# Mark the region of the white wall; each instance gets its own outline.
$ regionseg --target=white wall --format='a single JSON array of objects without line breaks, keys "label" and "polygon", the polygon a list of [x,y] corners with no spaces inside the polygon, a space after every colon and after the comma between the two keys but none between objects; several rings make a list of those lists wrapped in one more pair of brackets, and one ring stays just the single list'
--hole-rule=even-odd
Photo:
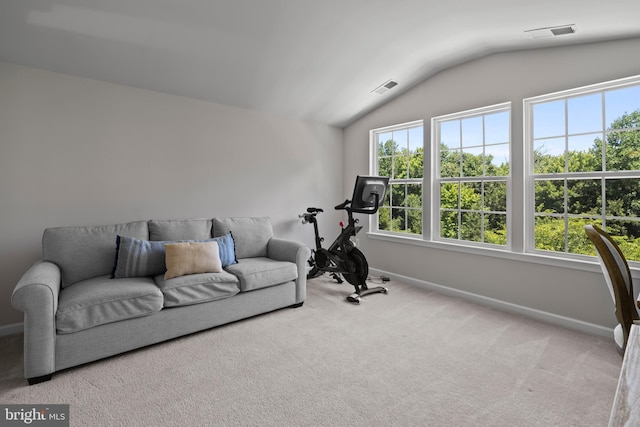
[{"label": "white wall", "polygon": [[[522,120],[523,115],[522,100],[528,97],[625,77],[640,74],[640,38],[558,48],[551,48],[495,54],[445,70],[362,118],[345,129],[345,192],[350,189],[357,174],[368,174],[369,148],[368,130],[424,118],[426,143],[430,144],[430,118],[436,116],[508,101],[512,101],[512,133],[514,165],[522,160],[523,131]],[[371,266],[386,271],[527,307],[607,327],[614,325],[613,307],[601,273],[584,271],[401,244],[367,238],[363,232],[360,242]],[[516,192],[513,202],[520,214],[523,201],[521,192]],[[514,175],[514,188],[522,188],[522,179]],[[514,236],[517,240],[523,231],[516,228]]]},{"label": "white wall", "polygon": [[[0,272],[0,326],[21,322],[23,316],[10,305],[11,292],[23,272],[41,256],[41,234],[46,227],[112,224],[148,218],[163,219],[226,216],[271,216],[276,235],[313,244],[312,228],[301,224],[296,215],[310,205],[333,206],[343,197],[342,160],[342,130],[323,125],[286,119],[240,109],[25,67],[0,62]],[[326,219],[337,221],[338,216],[327,208]]]}]

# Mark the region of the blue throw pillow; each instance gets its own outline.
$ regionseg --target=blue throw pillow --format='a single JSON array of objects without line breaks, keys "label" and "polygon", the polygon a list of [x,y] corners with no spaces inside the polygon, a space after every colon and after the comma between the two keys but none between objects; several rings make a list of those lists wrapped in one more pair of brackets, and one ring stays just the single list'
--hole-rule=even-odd
[{"label": "blue throw pillow", "polygon": [[111,278],[120,278],[150,276],[162,274],[166,271],[164,241],[149,241],[118,235],[116,238],[116,251],[115,262]]},{"label": "blue throw pillow", "polygon": [[[152,276],[166,273],[165,254],[165,250],[164,245],[168,243],[177,243],[172,241],[152,241],[144,240],[118,235],[116,239],[116,250],[115,261],[111,276],[111,278],[119,278]],[[217,238],[202,240],[186,240],[177,242],[199,242],[216,241],[219,247],[220,257],[223,267],[237,263],[234,241],[231,232]]]},{"label": "blue throw pillow", "polygon": [[220,257],[223,267],[237,263],[235,252],[235,245],[233,237],[230,232],[222,236],[211,239],[217,242],[219,247]]}]

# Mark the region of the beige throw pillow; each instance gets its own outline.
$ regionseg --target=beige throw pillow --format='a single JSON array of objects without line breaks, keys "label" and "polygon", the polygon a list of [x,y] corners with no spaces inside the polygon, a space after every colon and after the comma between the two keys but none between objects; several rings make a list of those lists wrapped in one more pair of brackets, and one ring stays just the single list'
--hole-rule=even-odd
[{"label": "beige throw pillow", "polygon": [[212,241],[206,242],[193,242],[171,243],[165,245],[165,262],[167,270],[164,277],[165,280],[190,274],[205,273],[213,273],[222,272],[222,266],[219,254],[219,248],[217,242]]}]

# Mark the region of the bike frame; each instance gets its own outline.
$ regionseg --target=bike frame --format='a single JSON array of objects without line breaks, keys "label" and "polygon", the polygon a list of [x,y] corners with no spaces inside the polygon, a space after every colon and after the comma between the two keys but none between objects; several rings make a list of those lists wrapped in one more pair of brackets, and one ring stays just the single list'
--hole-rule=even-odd
[{"label": "bike frame", "polygon": [[[321,246],[325,238],[320,237],[316,215],[323,210],[311,207],[305,213],[298,216],[304,218],[303,223],[312,223],[314,228],[316,248],[309,260],[309,264],[312,268],[308,277],[315,277],[318,272],[331,273],[332,277],[340,283],[342,283],[341,273],[355,288],[355,292],[347,297],[348,302],[359,304],[362,296],[374,293],[387,293],[387,289],[383,287],[368,288],[366,281],[368,273],[368,265],[365,257],[356,247],[351,237],[356,235],[363,227],[358,225],[358,220],[353,218],[353,210],[350,205],[351,201],[347,200],[334,208],[338,210],[346,210],[348,214],[348,224],[344,227],[339,235],[329,248],[325,249]],[[375,208],[371,210],[356,210],[357,213],[363,213],[372,214],[377,212],[379,200],[375,193]]]},{"label": "bike frame", "polygon": [[351,240],[351,236],[355,236],[362,228],[362,226],[357,226],[356,221],[351,217],[347,225],[342,230],[340,234],[331,245],[329,248],[325,249],[321,246],[324,238],[320,237],[317,219],[315,215],[311,214],[305,214],[305,220],[314,225],[315,241],[316,246],[315,253],[322,252],[327,258],[327,263],[323,267],[315,265],[320,271],[340,274],[345,273],[352,273],[345,264],[344,256],[355,246]]},{"label": "bike frame", "polygon": [[[356,236],[358,232],[363,228],[357,224],[358,220],[353,218],[353,210],[349,207],[351,200],[344,200],[346,201],[334,208],[337,210],[346,210],[348,215],[348,222],[339,235],[326,251],[321,245],[325,238],[320,237],[316,214],[323,211],[313,208],[309,208],[315,212],[309,212],[302,215],[306,222],[312,223],[314,227],[315,240],[316,248],[315,253],[322,252],[333,265],[328,263],[322,267],[315,265],[320,271],[340,274],[345,273],[354,273],[348,267],[349,263],[347,257],[348,254],[355,246],[351,240],[351,236]],[[378,195],[376,194],[375,206],[378,206]],[[373,212],[377,212],[377,208]]]}]

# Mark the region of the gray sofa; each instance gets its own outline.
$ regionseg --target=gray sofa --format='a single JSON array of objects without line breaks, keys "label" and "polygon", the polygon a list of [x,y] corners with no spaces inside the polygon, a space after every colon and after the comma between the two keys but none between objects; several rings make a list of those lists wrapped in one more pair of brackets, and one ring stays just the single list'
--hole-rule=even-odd
[{"label": "gray sofa", "polygon": [[[274,237],[269,218],[214,218],[209,219],[161,220],[139,221],[109,226],[48,228],[43,233],[43,258],[32,266],[19,281],[12,294],[12,305],[24,313],[24,373],[30,384],[49,380],[54,372],[191,333],[286,307],[302,306],[306,296],[306,263],[311,251],[303,244]],[[223,269],[215,272],[201,272],[165,279],[165,244],[179,242],[201,244],[209,248],[215,240]]]}]

